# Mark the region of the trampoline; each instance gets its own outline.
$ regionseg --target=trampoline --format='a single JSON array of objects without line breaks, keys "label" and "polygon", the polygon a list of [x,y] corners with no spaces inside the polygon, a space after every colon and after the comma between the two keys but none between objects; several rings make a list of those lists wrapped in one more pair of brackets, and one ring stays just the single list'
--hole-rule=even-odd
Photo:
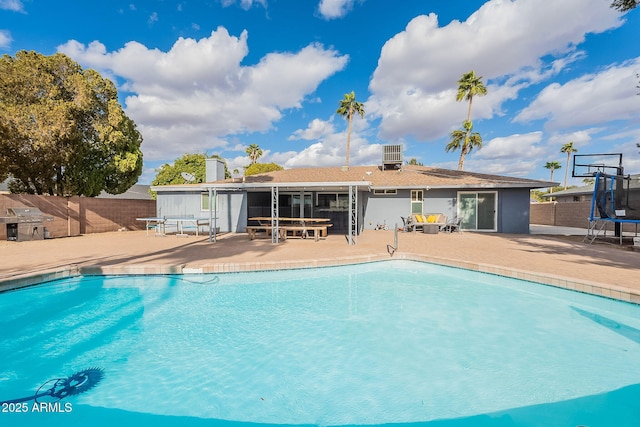
[{"label": "trampoline", "polygon": [[[574,155],[573,177],[593,177],[594,183],[587,233],[584,239],[592,243],[600,236],[606,236],[608,225],[613,224],[615,238],[619,236],[619,243],[623,244],[623,224],[630,224],[634,225],[634,235],[638,237],[638,224],[640,224],[640,200],[634,200],[631,196],[631,175],[625,175],[622,165],[622,154],[600,154],[596,155]],[[611,159],[616,159],[618,164],[616,166]],[[580,158],[587,158],[588,162],[581,161]]]}]

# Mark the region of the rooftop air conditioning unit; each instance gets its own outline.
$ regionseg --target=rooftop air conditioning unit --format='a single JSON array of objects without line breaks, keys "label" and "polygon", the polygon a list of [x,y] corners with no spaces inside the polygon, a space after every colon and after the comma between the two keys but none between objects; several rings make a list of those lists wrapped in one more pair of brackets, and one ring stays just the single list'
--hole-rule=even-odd
[{"label": "rooftop air conditioning unit", "polygon": [[403,163],[403,154],[401,145],[383,145],[382,166],[383,170],[394,169],[400,169]]}]

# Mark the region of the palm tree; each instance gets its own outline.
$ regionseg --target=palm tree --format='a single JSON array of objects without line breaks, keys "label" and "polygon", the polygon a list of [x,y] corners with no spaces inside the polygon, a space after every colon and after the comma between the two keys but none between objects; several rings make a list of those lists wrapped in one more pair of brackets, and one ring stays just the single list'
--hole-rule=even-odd
[{"label": "palm tree", "polygon": [[348,129],[346,153],[346,166],[348,169],[349,163],[350,140],[352,125],[353,114],[358,113],[362,119],[364,116],[364,107],[362,103],[356,101],[355,97],[355,93],[353,92],[344,95],[344,99],[340,100],[339,107],[336,111],[336,113],[344,117],[348,120]]},{"label": "palm tree", "polygon": [[568,173],[571,155],[573,153],[577,152],[578,150],[573,146],[573,142],[569,142],[569,143],[563,145],[560,151],[562,153],[566,153],[567,155],[566,168],[565,172],[564,187],[565,191],[567,189]]},{"label": "palm tree", "polygon": [[472,132],[473,126],[471,121],[467,120],[463,123],[463,129],[458,129],[451,132],[451,142],[446,147],[446,152],[459,149],[461,150],[458,166],[458,170],[463,170],[464,165],[464,161],[466,154],[470,153],[474,147],[481,148],[482,146],[482,138],[478,132]]},{"label": "palm tree", "polygon": [[639,5],[640,2],[637,0],[614,0],[611,5],[611,7],[621,12],[625,12],[635,8]]},{"label": "palm tree", "polygon": [[[555,169],[559,169],[562,167],[560,163],[556,161],[551,161],[553,162],[546,162],[545,167],[545,168],[550,169],[551,173],[550,174],[550,181],[553,181],[553,177]],[[551,187],[549,192],[552,193],[553,191],[553,187]]]},{"label": "palm tree", "polygon": [[471,115],[473,96],[483,96],[487,94],[487,90],[482,81],[482,76],[476,76],[473,70],[463,74],[461,78],[457,81],[458,87],[456,101],[461,102],[463,99],[469,102],[468,109],[467,121],[471,121]]},{"label": "palm tree", "polygon": [[259,158],[263,155],[263,151],[261,150],[257,144],[251,144],[245,151],[251,161],[251,164],[255,164]]}]

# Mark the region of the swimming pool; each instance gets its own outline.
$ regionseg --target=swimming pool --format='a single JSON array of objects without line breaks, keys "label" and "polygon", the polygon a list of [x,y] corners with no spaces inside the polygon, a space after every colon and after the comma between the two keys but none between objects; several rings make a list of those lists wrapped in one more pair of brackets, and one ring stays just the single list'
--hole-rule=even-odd
[{"label": "swimming pool", "polygon": [[349,266],[292,271],[173,276],[89,276],[57,281],[0,295],[0,402],[35,394],[44,382],[93,367],[104,369],[104,378],[89,391],[60,400],[61,407],[53,412],[0,411],[1,425],[178,425],[364,425],[393,423],[438,426],[640,426],[640,306],[492,275],[410,261],[389,261]]}]

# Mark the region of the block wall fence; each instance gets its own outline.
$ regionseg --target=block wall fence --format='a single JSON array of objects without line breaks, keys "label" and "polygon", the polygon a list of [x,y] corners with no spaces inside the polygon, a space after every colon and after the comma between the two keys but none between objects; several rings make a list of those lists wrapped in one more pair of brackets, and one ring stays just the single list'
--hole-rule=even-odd
[{"label": "block wall fence", "polygon": [[[123,229],[130,230],[139,230],[145,227],[144,222],[136,221],[136,218],[156,216],[156,200],[116,199],[80,197],[63,197],[20,194],[0,194],[0,216],[5,216],[7,208],[18,207],[35,207],[40,209],[44,215],[52,216],[55,220],[44,222],[44,227],[49,231],[50,237],[54,238],[115,231]],[[0,228],[0,240],[6,240],[6,227],[1,223]]]},{"label": "block wall fence", "polygon": [[[583,201],[579,202],[554,202],[531,204],[530,209],[530,223],[533,224],[558,226],[587,228],[591,205],[591,201]],[[623,224],[623,231],[635,232],[635,225],[631,224]],[[614,231],[614,225],[608,222],[604,229]]]},{"label": "block wall fence", "polygon": [[[43,223],[52,238],[116,231],[123,229],[128,230],[143,230],[145,226],[144,222],[136,221],[136,218],[156,216],[156,200],[116,199],[77,197],[62,197],[19,194],[0,194],[0,216],[5,216],[7,208],[16,207],[37,207],[46,215],[54,217],[53,221]],[[530,224],[587,228],[591,202],[584,202],[566,202],[560,203],[554,202],[530,204]],[[6,240],[6,227],[0,224],[0,240]],[[623,230],[631,232],[635,231],[634,225],[625,224]],[[612,224],[608,224],[606,229],[613,230]]]}]

